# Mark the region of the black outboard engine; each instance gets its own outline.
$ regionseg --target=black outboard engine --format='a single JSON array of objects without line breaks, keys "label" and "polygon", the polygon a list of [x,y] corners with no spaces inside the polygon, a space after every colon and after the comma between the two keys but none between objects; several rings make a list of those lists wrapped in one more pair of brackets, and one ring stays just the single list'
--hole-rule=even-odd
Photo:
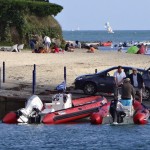
[{"label": "black outboard engine", "polygon": [[37,124],[38,122],[38,125],[41,121],[41,117],[39,113],[40,113],[40,110],[36,108],[33,108],[33,111],[30,117],[29,118],[28,123],[33,124]]}]

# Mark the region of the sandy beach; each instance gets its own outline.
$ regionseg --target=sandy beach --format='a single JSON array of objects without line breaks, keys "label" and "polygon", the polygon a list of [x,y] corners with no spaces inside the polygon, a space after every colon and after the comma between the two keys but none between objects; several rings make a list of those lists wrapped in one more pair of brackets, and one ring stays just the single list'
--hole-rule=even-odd
[{"label": "sandy beach", "polygon": [[71,86],[74,81],[74,79],[78,76],[83,74],[94,73],[96,68],[99,71],[114,66],[122,65],[123,66],[130,66],[144,68],[148,68],[150,63],[150,56],[134,54],[130,54],[113,51],[102,51],[98,50],[94,53],[88,53],[87,54],[86,49],[75,49],[75,52],[53,53],[41,54],[37,53],[33,53],[30,51],[23,51],[19,53],[7,52],[0,52],[0,67],[2,68],[3,61],[5,61],[6,67],[6,83],[1,85],[4,89],[5,87],[9,88],[9,85],[17,84],[28,85],[31,87],[32,81],[32,75],[33,65],[36,64],[37,78],[37,90],[41,88],[44,89],[48,89],[53,90],[57,85],[63,81],[64,75],[63,77],[64,66],[68,67],[67,68],[67,87]]}]

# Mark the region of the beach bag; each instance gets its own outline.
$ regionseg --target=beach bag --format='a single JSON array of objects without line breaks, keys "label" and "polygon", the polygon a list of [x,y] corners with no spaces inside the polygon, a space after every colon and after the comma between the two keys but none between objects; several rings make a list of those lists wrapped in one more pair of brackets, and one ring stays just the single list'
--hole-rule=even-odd
[{"label": "beach bag", "polygon": [[60,92],[62,92],[66,90],[66,84],[64,80],[63,82],[58,85],[57,85],[55,89]]}]

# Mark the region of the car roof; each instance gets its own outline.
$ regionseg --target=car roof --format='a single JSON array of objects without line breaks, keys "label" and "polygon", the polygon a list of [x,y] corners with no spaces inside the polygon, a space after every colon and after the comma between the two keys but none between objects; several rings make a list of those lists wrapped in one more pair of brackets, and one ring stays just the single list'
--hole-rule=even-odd
[{"label": "car roof", "polygon": [[[118,66],[114,66],[114,67],[109,68],[101,71],[96,74],[98,74],[104,72],[106,72],[107,70],[107,72],[118,68]],[[135,67],[123,66],[122,65],[122,69],[131,69]],[[143,72],[147,70],[141,68],[137,68],[138,71],[142,71]]]}]

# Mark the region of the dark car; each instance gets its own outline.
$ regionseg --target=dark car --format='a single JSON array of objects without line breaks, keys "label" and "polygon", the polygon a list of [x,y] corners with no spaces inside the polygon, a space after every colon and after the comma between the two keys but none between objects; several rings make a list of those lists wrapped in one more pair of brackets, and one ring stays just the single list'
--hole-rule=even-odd
[{"label": "dark car", "polygon": [[[83,90],[85,94],[89,95],[93,95],[98,92],[111,93],[115,92],[114,91],[115,81],[113,76],[115,71],[117,70],[117,66],[102,71],[94,74],[88,74],[80,76],[78,76],[75,80],[75,89],[79,89]],[[146,70],[144,69],[137,68],[138,71],[142,76],[144,80],[145,86],[145,90],[143,92],[143,99],[150,99],[150,68]],[[124,66],[122,67],[127,77],[131,72],[132,74],[132,67],[126,67]]]}]

